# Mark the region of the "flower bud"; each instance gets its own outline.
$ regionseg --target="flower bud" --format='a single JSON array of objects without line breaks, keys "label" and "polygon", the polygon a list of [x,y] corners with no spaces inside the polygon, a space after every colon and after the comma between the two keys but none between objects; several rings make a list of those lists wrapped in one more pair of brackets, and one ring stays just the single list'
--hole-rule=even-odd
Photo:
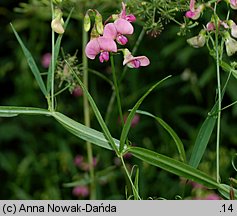
[{"label": "flower bud", "polygon": [[187,39],[187,43],[191,46],[195,48],[199,48],[204,46],[205,44],[205,30],[201,30],[201,32],[197,36]]},{"label": "flower bud", "polygon": [[51,23],[51,27],[53,31],[59,34],[63,34],[64,32],[63,24],[63,20],[62,19],[58,19],[57,18],[53,19]]},{"label": "flower bud", "polygon": [[56,8],[54,12],[54,17],[56,17],[52,20],[51,25],[51,27],[53,31],[59,34],[63,34],[64,33],[64,29],[63,26],[64,22],[62,18],[63,13],[62,12],[59,8]]},{"label": "flower bud", "polygon": [[87,12],[84,17],[84,29],[87,33],[89,31],[91,27],[91,22],[90,17]]},{"label": "flower bud", "polygon": [[235,39],[231,38],[231,37],[227,31],[224,36],[225,37],[225,41],[226,51],[228,56],[231,56],[237,52],[237,41]]},{"label": "flower bud", "polygon": [[207,31],[214,31],[215,30],[215,26],[214,22],[211,21],[207,23],[206,27]]},{"label": "flower bud", "polygon": [[104,28],[102,20],[102,18],[101,14],[97,11],[96,10],[95,23],[96,29],[99,34],[102,35],[103,33]]},{"label": "flower bud", "polygon": [[230,21],[229,19],[228,24],[230,27],[231,31],[231,35],[235,38],[237,38],[237,26],[235,22],[231,20]]}]

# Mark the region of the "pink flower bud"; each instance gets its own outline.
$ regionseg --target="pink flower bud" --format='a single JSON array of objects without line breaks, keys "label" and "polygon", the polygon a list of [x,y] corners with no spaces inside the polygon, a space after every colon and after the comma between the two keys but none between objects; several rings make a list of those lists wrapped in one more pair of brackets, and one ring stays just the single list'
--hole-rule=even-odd
[{"label": "pink flower bud", "polygon": [[212,22],[208,22],[206,26],[207,31],[214,31],[215,29],[215,24]]},{"label": "pink flower bud", "polygon": [[45,53],[42,57],[41,59],[41,63],[44,68],[48,68],[50,64],[51,60],[51,53]]},{"label": "pink flower bud", "polygon": [[74,97],[79,97],[83,95],[83,92],[80,86],[76,86],[73,91],[72,93]]}]

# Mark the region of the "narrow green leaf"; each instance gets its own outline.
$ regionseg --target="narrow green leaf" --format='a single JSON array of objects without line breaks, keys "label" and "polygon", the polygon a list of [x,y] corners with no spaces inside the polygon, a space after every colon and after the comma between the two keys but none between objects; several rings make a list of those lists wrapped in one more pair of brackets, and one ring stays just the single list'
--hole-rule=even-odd
[{"label": "narrow green leaf", "polygon": [[195,142],[190,159],[189,164],[195,168],[197,168],[203,156],[212,133],[216,123],[216,115],[218,111],[218,104],[216,103],[213,107],[211,111],[203,123],[200,129]]},{"label": "narrow green leaf", "polygon": [[24,107],[8,106],[0,106],[0,117],[14,117],[20,114],[37,115],[51,115],[51,113],[47,110],[39,108],[29,107]]},{"label": "narrow green leaf", "polygon": [[139,167],[134,167],[136,168],[135,173],[135,178],[134,185],[136,189],[136,192],[133,188],[133,193],[136,200],[139,200],[139,196],[138,198],[137,193],[139,190]]},{"label": "narrow green leaf", "polygon": [[16,31],[12,24],[10,24],[13,31],[21,47],[26,58],[28,64],[38,84],[41,90],[46,97],[47,93],[45,85],[40,73],[40,72],[33,58],[33,57],[29,51],[25,46],[20,37]]},{"label": "narrow green leaf", "polygon": [[[98,131],[91,128],[87,127],[84,125],[77,122],[61,113],[57,112],[52,113],[52,115],[56,120],[70,132],[76,136],[84,140],[92,143],[98,146],[111,150],[113,150],[113,149],[106,138],[105,138],[104,134]],[[113,138],[112,137],[113,141],[118,148],[119,145],[119,141]]]},{"label": "narrow green leaf", "polygon": [[69,68],[77,80],[88,100],[92,108],[99,123],[101,127],[106,138],[111,145],[113,149],[114,151],[115,149],[116,154],[119,155],[118,148],[105,122],[102,117],[100,112],[95,103],[92,97],[83,83],[79,78],[72,68],[71,67],[69,63],[65,60]]},{"label": "narrow green leaf", "polygon": [[144,115],[146,115],[151,117],[155,119],[156,119],[157,122],[170,134],[174,141],[176,145],[180,156],[180,160],[183,162],[186,162],[186,156],[184,148],[184,146],[181,140],[175,132],[165,121],[158,117],[153,115],[153,114],[150,113],[145,111],[137,110],[137,113]]},{"label": "narrow green leaf", "polygon": [[199,183],[209,188],[218,188],[219,184],[209,175],[201,171],[196,169],[189,165],[179,161],[163,155],[150,150],[138,147],[131,147],[127,150],[136,157],[150,164],[172,173],[178,176],[183,177]]},{"label": "narrow green leaf", "polygon": [[155,84],[150,88],[149,89],[137,102],[131,110],[131,111],[128,116],[123,128],[122,131],[120,138],[120,151],[121,153],[124,149],[125,142],[129,131],[131,126],[131,123],[135,115],[137,110],[145,98],[159,85],[166,80],[172,76],[170,75]]},{"label": "narrow green leaf", "polygon": [[[55,62],[54,66],[56,66],[59,53],[61,45],[61,41],[62,41],[63,34],[59,35],[56,41],[55,45],[54,60],[54,64]],[[51,89],[52,73],[52,66],[50,62],[50,65],[48,69],[47,84],[47,92],[49,93]],[[66,30],[68,24],[71,17],[72,13],[74,9],[75,8],[72,8],[64,24],[64,29]]]}]

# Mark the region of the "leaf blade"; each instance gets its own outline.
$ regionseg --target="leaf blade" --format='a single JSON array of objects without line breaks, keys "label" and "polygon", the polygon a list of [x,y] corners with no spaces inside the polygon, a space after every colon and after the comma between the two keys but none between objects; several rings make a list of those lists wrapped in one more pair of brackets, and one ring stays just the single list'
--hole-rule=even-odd
[{"label": "leaf blade", "polygon": [[33,57],[30,52],[25,46],[23,42],[18,34],[15,29],[13,25],[10,23],[12,29],[21,47],[26,58],[28,64],[41,90],[44,95],[47,96],[47,94],[48,94],[43,80],[39,70],[33,58]]},{"label": "leaf blade", "polygon": [[26,107],[8,106],[0,106],[0,117],[14,117],[20,114],[37,115],[51,115],[51,114],[48,110],[39,108],[31,107]]},{"label": "leaf blade", "polygon": [[215,114],[217,113],[218,109],[218,104],[216,103],[213,107],[210,113],[205,120],[202,125],[197,136],[193,149],[191,155],[189,162],[189,165],[194,166],[192,167],[197,168],[203,156],[212,133],[214,129],[216,123],[216,119]]},{"label": "leaf blade", "polygon": [[138,147],[130,147],[128,150],[131,154],[140,159],[150,164],[172,173],[178,176],[187,178],[194,181],[204,185],[205,186],[209,188],[217,188],[220,186],[219,185],[215,180],[205,173],[201,171],[196,169],[189,165],[161,154],[157,153],[153,151]]},{"label": "leaf blade", "polygon": [[[86,141],[88,141],[98,146],[105,148],[109,150],[113,150],[113,149],[104,135],[104,134],[98,131],[88,127],[84,125],[79,123],[59,112],[54,112],[52,115],[56,120],[70,132],[76,136]],[[113,138],[113,140],[116,146],[119,146],[119,141]]]}]

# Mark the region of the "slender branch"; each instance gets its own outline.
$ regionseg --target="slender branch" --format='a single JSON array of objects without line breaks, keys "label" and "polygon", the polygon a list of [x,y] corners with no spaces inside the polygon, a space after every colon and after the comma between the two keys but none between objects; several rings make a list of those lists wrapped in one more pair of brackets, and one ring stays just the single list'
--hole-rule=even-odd
[{"label": "slender branch", "polygon": [[125,163],[123,159],[123,156],[121,156],[120,159],[124,168],[126,174],[128,178],[134,192],[136,196],[140,201],[141,199],[137,190],[133,183],[133,182],[130,175],[128,171]]},{"label": "slender branch", "polygon": [[215,18],[215,24],[216,28],[215,35],[215,42],[216,60],[216,65],[217,81],[218,99],[218,109],[217,124],[217,128],[216,147],[216,180],[219,184],[220,180],[220,172],[219,168],[220,160],[220,138],[221,120],[221,104],[222,98],[221,87],[220,68],[220,64],[219,45],[218,38],[219,34],[218,19],[218,18],[216,14],[216,8],[217,4],[215,4],[215,10],[214,8]]},{"label": "slender branch", "polygon": [[117,101],[117,105],[119,113],[120,119],[122,126],[124,125],[123,114],[122,112],[121,101],[119,93],[119,90],[117,80],[115,68],[113,55],[111,55],[111,64],[113,79],[115,91]]},{"label": "slender branch", "polygon": [[[54,81],[55,65],[55,34],[52,28],[52,56],[51,60],[52,70],[51,87],[51,111],[54,111]],[[51,1],[51,5],[52,17],[52,21],[54,18],[54,8],[52,0]]]},{"label": "slender branch", "polygon": [[[91,143],[87,141],[86,143],[87,149],[87,154],[89,166],[89,172],[91,181],[90,182],[90,198],[91,200],[95,200],[96,198],[96,191],[95,178],[93,162],[93,152]],[[88,41],[88,36],[87,32],[86,32],[83,27],[82,32],[82,51],[83,71],[83,83],[86,89],[88,89],[88,60],[85,54],[85,48]],[[83,96],[83,104],[84,118],[85,126],[90,127],[90,118],[89,103],[87,98],[85,94]]]}]

